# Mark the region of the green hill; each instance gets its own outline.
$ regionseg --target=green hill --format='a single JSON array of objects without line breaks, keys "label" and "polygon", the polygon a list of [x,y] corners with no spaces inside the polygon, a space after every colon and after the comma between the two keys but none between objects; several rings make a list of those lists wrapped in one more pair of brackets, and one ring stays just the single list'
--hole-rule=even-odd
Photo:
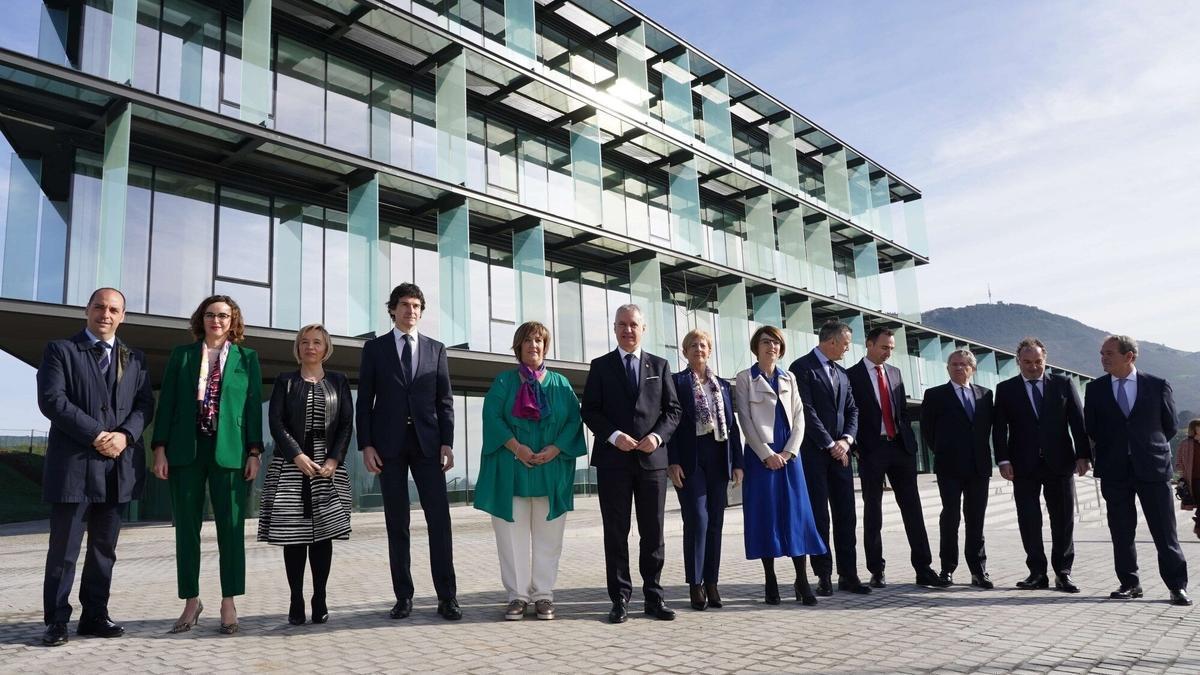
[{"label": "green hill", "polygon": [[[1022,304],[995,303],[974,305],[958,308],[938,308],[922,313],[922,322],[933,327],[1012,351],[1024,336],[1036,336],[1047,345],[1049,358],[1052,363],[1093,376],[1103,375],[1097,352],[1108,331],[1092,327],[1070,318]],[[1185,352],[1158,343],[1139,341],[1138,368],[1168,379],[1174,388],[1177,406],[1182,416],[1189,418],[1200,415],[1200,352]]]}]

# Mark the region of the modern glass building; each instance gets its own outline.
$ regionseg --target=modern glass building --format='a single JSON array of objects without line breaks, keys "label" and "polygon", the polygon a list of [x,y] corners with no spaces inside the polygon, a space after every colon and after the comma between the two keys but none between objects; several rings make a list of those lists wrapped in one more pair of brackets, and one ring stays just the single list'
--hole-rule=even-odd
[{"label": "modern glass building", "polygon": [[[908,182],[621,1],[602,0],[6,0],[0,30],[0,259],[0,347],[36,366],[46,340],[79,330],[81,305],[99,284],[122,288],[130,306],[122,337],[146,350],[160,373],[170,346],[188,341],[185,318],[208,293],[228,293],[240,302],[268,379],[290,367],[293,330],[308,322],[322,321],[337,338],[333,367],[355,376],[362,339],[391,327],[383,305],[392,286],[413,279],[430,301],[421,329],[451,346],[451,370],[457,394],[457,465],[447,480],[458,499],[468,500],[478,467],[483,393],[496,373],[512,365],[511,336],[521,321],[539,319],[553,329],[552,363],[581,387],[588,360],[615,347],[611,319],[615,306],[634,300],[647,311],[649,349],[683,365],[677,341],[689,328],[702,327],[717,335],[717,372],[729,378],[751,362],[748,335],[761,323],[784,327],[791,357],[815,346],[815,327],[834,317],[852,325],[858,339],[846,365],[862,356],[861,335],[876,325],[891,326],[914,407],[925,388],[945,381],[944,359],[955,347],[968,346],[979,358],[977,382],[990,387],[1018,371],[1012,353],[922,326],[915,267],[929,263],[921,193]],[[360,508],[377,506],[377,487],[354,452],[352,468]],[[162,516],[165,502],[152,484],[142,514]],[[580,486],[591,480],[581,461]]]}]

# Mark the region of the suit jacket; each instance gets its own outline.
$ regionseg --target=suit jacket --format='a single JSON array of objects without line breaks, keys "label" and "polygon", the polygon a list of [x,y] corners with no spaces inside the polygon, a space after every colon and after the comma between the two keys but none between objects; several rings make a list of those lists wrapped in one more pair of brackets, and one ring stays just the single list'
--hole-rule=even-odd
[{"label": "suit jacket", "polygon": [[793,375],[785,370],[778,379],[778,395],[764,376],[752,378],[750,368],[737,373],[735,387],[738,416],[745,434],[747,445],[763,462],[774,452],[768,445],[773,442],[777,403],[782,400],[784,412],[792,433],[781,451],[791,452],[797,458],[805,435],[805,409]]},{"label": "suit jacket", "polygon": [[805,432],[802,448],[814,452],[825,452],[835,441],[844,436],[858,439],[858,412],[845,369],[835,363],[839,379],[839,386],[836,398],[826,372],[817,356],[811,351],[793,362],[789,369],[796,378],[805,416]]},{"label": "suit jacket", "polygon": [[[617,349],[591,360],[581,407],[582,420],[595,436],[591,465],[600,468],[626,468],[633,454],[643,469],[665,469],[668,465],[667,446],[680,420],[681,409],[671,372],[665,359],[642,351],[638,391],[630,389],[624,365]],[[618,430],[638,439],[655,432],[664,441],[653,453],[647,454],[636,450],[624,453],[608,442],[608,438]]]},{"label": "suit jacket", "polygon": [[975,413],[973,422],[968,416],[952,382],[927,389],[922,403],[920,425],[923,438],[934,454],[934,470],[936,474],[960,478],[990,477],[992,473],[991,432],[994,410],[993,391],[971,383]]},{"label": "suit jacket", "polygon": [[[306,413],[307,402],[304,393],[304,381],[298,370],[278,375],[273,388],[268,411],[268,424],[275,443],[275,453],[290,461],[304,452]],[[325,371],[325,378],[328,385],[325,389],[325,395],[319,404],[324,406],[326,450],[326,457],[343,463],[353,430],[354,411],[350,387],[346,375],[333,371]]]},{"label": "suit jacket", "polygon": [[[218,466],[229,469],[242,469],[250,448],[262,448],[262,377],[257,353],[252,349],[231,343],[222,373],[216,433],[215,460]],[[196,395],[204,343],[200,341],[172,349],[163,379],[157,413],[157,420],[153,433],[152,447],[165,446],[169,466],[188,465],[196,459],[197,417],[199,406]]]},{"label": "suit jacket", "polygon": [[1113,393],[1111,375],[1106,375],[1089,383],[1086,388],[1085,414],[1087,431],[1095,445],[1093,452],[1095,457],[1094,474],[1097,478],[1148,481],[1169,481],[1172,477],[1171,451],[1169,443],[1176,433],[1176,413],[1171,385],[1165,380],[1138,370],[1137,375],[1137,393],[1128,419],[1120,410]]},{"label": "suit jacket", "polygon": [[401,367],[394,330],[364,343],[361,359],[356,417],[359,450],[372,445],[382,458],[399,457],[406,450],[403,446],[408,419],[413,419],[420,450],[428,457],[438,456],[441,446],[452,446],[454,439],[454,404],[445,345],[418,332],[417,348],[418,354],[416,372],[407,387],[401,378]]},{"label": "suit jacket", "polygon": [[[51,423],[43,472],[43,500],[52,503],[89,503],[111,501],[123,503],[140,496],[146,465],[141,437],[145,428],[153,418],[154,396],[143,353],[116,339],[111,368],[115,368],[115,388],[110,389],[107,380],[101,373],[91,340],[83,330],[69,339],[52,341],[46,347],[37,375],[39,409]],[[102,431],[115,431],[127,433],[132,441],[118,458],[105,458],[91,444]],[[111,469],[116,471],[116,494],[109,494],[108,473]]]},{"label": "suit jacket", "polygon": [[[858,447],[860,470],[864,463],[870,462],[872,455],[880,450],[880,430],[882,426],[882,409],[875,395],[873,383],[877,378],[876,370],[868,370],[861,360],[846,370],[858,412],[858,421],[861,437],[856,439]],[[907,396],[901,372],[897,367],[884,363],[884,368],[890,390],[889,394],[897,440],[910,455],[915,455],[918,447],[907,408]]]},{"label": "suit jacket", "polygon": [[993,442],[997,462],[1010,461],[1016,477],[1026,476],[1036,469],[1043,455],[1048,468],[1055,473],[1064,475],[1075,471],[1075,459],[1091,457],[1079,396],[1073,384],[1065,376],[1048,374],[1044,376],[1042,409],[1040,415],[1035,415],[1024,378],[1020,374],[998,384],[995,396]]},{"label": "suit jacket", "polygon": [[[695,424],[695,402],[693,393],[694,373],[689,367],[673,375],[674,384],[681,408],[681,413],[677,427],[667,443],[668,464],[679,464],[683,469],[685,478],[696,471],[697,464]],[[721,393],[728,433],[724,456],[725,478],[731,478],[733,469],[743,469],[743,457],[741,436],[734,414],[734,403],[729,383],[713,374]]]}]

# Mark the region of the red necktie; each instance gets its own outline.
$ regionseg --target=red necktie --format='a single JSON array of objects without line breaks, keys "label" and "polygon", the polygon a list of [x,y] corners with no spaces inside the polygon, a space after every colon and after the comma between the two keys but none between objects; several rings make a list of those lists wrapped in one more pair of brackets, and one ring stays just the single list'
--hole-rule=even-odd
[{"label": "red necktie", "polygon": [[895,438],[896,434],[889,388],[885,379],[882,365],[876,366],[880,406],[885,430],[889,439]]}]

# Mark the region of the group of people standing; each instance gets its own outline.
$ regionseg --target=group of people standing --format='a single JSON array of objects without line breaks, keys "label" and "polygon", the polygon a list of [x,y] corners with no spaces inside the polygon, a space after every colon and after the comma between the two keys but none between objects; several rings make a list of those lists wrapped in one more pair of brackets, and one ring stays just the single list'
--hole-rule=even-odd
[{"label": "group of people standing", "polygon": [[[535,320],[518,326],[511,345],[518,366],[497,376],[483,402],[483,439],[474,506],[492,515],[508,620],[555,618],[554,591],[567,513],[572,510],[577,459],[587,453],[583,425],[594,434],[590,465],[596,467],[611,623],[625,623],[633,590],[628,542],[632,517],[639,523],[639,568],[647,616],[673,620],[661,583],[665,498],[669,482],[677,490],[683,522],[683,558],[691,608],[721,607],[719,565],[729,482],[742,485],[745,557],[763,562],[766,604],[781,603],[775,559],[793,560],[795,600],[809,606],[838,590],[859,594],[887,586],[881,534],[885,478],[900,507],[918,585],[949,587],[957,566],[960,510],[966,521],[965,556],[974,587],[991,588],[982,532],[994,451],[1001,475],[1012,482],[1030,574],[1018,588],[1047,588],[1052,570],[1057,590],[1078,592],[1072,577],[1073,471],[1084,474],[1093,460],[1107,505],[1119,586],[1112,598],[1141,597],[1133,538],[1138,497],[1158,550],[1160,571],[1175,604],[1190,604],[1170,493],[1175,412],[1169,384],[1134,367],[1138,345],[1125,335],[1108,337],[1100,354],[1107,375],[1088,384],[1086,405],[1066,378],[1045,373],[1045,345],[1030,337],[1017,349],[1021,373],[992,391],[971,383],[976,364],[972,352],[959,348],[948,359],[949,383],[927,390],[919,426],[933,457],[942,499],[940,573],[934,571],[916,480],[918,451],[900,370],[887,363],[896,346],[893,331],[878,327],[866,335],[866,357],[847,368],[841,364],[853,337],[849,325],[831,321],[820,328],[817,347],[783,367],[786,343],[781,329],[762,325],[749,341],[753,364],[728,384],[707,365],[717,347],[710,333],[693,329],[680,342],[688,367],[673,374],[666,360],[641,348],[647,324],[639,307],[627,303],[613,317],[617,349],[592,360],[581,402],[564,375],[546,369],[551,330]],[[48,345],[38,375],[39,405],[51,423],[42,496],[52,507],[44,589],[45,645],[65,644],[74,571],[84,533],[89,536],[80,592],[79,633],[113,638],[124,633],[107,609],[121,508],[141,491],[141,436],[153,418],[153,475],[169,484],[175,527],[178,596],[185,606],[170,632],[187,632],[199,621],[200,530],[207,491],[217,531],[221,586],[220,633],[239,632],[235,598],[245,592],[244,524],[248,486],[262,469],[261,373],[257,353],[243,345],[244,321],[235,300],[220,294],[201,301],[189,322],[194,341],[171,351],[156,409],[144,355],[115,337],[126,307],[121,291],[102,287],[89,298],[84,331]],[[380,477],[396,620],[412,613],[409,476],[426,520],[438,615],[459,620],[446,473],[454,466],[454,406],[445,345],[417,331],[426,303],[420,288],[407,282],[392,290],[386,306],[395,328],[363,345],[356,405],[346,375],[323,369],[333,349],[329,333],[317,323],[301,328],[294,339],[297,368],[274,379],[267,421],[275,446],[262,491],[257,539],[281,546],[291,594],[288,621],[325,623],[333,540],[350,536],[351,493],[345,462],[354,429],[366,469]],[[852,457],[856,457],[864,504],[863,535],[869,581],[858,578]],[[1040,495],[1045,495],[1053,541],[1049,565],[1042,549]],[[313,593],[305,603],[305,565],[311,568]]]}]

